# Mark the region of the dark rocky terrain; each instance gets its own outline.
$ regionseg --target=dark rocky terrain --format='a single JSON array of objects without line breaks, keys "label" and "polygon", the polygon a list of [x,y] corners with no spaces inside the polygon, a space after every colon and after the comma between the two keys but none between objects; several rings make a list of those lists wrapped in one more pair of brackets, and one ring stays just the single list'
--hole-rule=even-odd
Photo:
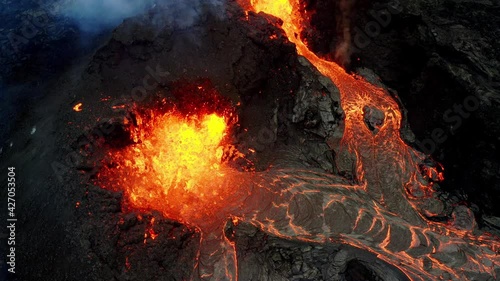
[{"label": "dark rocky terrain", "polygon": [[[95,136],[96,129],[124,116],[124,112],[111,110],[113,105],[128,105],[133,101],[148,105],[171,94],[172,84],[181,80],[194,83],[208,78],[216,89],[235,102],[241,102],[239,141],[259,145],[253,160],[257,169],[264,169],[275,160],[273,155],[281,148],[301,142],[305,144],[300,156],[306,165],[331,171],[333,156],[318,134],[311,133],[308,126],[318,120],[318,112],[307,113],[307,118],[296,124],[288,119],[294,105],[294,97],[286,95],[307,84],[310,90],[324,90],[315,73],[300,63],[294,48],[272,23],[274,18],[251,14],[248,21],[243,21],[244,15],[233,2],[222,16],[208,8],[200,11],[196,23],[181,27],[169,19],[173,12],[159,5],[147,13],[126,20],[115,29],[92,35],[84,34],[69,20],[50,17],[48,23],[13,55],[8,38],[0,37],[2,48],[1,55],[2,117],[16,122],[2,123],[1,166],[16,166],[19,176],[18,280],[183,280],[192,271],[199,235],[195,230],[164,218],[155,212],[142,214],[122,212],[121,195],[95,186],[90,181],[98,169],[93,161],[101,156],[101,146],[93,147],[90,158],[79,157],[77,153],[88,148],[79,145],[80,139]],[[378,75],[383,83],[396,90],[407,110],[408,124],[415,133],[414,146],[427,149],[417,143],[432,138],[435,128],[442,128],[447,139],[428,152],[445,165],[447,180],[441,184],[442,188],[472,206],[479,219],[484,215],[500,215],[495,205],[500,196],[500,157],[497,150],[500,137],[498,102],[499,36],[498,3],[489,1],[472,2],[452,1],[401,1],[402,11],[391,16],[390,22],[367,46],[355,48],[346,67],[354,71],[366,67]],[[329,258],[339,251],[339,245],[324,248],[269,237],[255,229],[241,224],[235,231],[240,260],[255,265],[245,274],[259,280],[263,272],[277,280],[327,280]],[[335,59],[337,22],[330,11],[337,9],[339,3],[318,0],[308,2],[308,9],[318,11],[312,16],[309,42],[319,54]],[[2,9],[2,36],[45,11],[27,2],[14,9]],[[352,25],[363,29],[373,18],[368,11],[386,9],[388,3],[381,1],[370,2],[358,0],[352,12]],[[471,94],[480,102],[478,108],[452,122],[442,116],[456,104],[463,104]],[[365,266],[354,262],[346,268],[345,280],[377,280]],[[134,98],[133,88],[144,86],[144,77],[149,76],[155,84],[140,101]],[[122,136],[119,121],[114,131],[103,138],[107,145],[120,145],[113,142]],[[161,234],[154,240],[143,237],[155,217],[154,232]],[[276,135],[268,140],[254,137],[264,128]],[[500,225],[491,217],[486,217],[485,225],[494,228]],[[83,112],[74,112],[71,108],[78,102],[83,102]],[[0,280],[6,276],[5,264],[1,264]],[[270,40],[269,35],[277,35],[277,39]],[[3,1],[6,8],[12,1]],[[3,199],[0,208],[6,209]]]},{"label": "dark rocky terrain", "polygon": [[[500,157],[498,148],[500,144],[499,103],[500,95],[499,73],[500,59],[500,7],[498,1],[458,1],[453,0],[433,1],[369,1],[357,0],[350,12],[352,37],[352,52],[343,56],[348,62],[346,66],[353,71],[365,67],[376,73],[384,84],[396,90],[407,110],[408,123],[415,135],[413,145],[444,164],[446,180],[440,186],[445,190],[472,204],[478,214],[499,215],[500,210],[495,206],[500,196]],[[338,1],[309,1],[308,10],[312,11],[310,29],[304,34],[316,52],[335,60],[335,51],[342,37],[338,37],[340,7]],[[331,17],[331,10],[336,11],[337,17]]]}]

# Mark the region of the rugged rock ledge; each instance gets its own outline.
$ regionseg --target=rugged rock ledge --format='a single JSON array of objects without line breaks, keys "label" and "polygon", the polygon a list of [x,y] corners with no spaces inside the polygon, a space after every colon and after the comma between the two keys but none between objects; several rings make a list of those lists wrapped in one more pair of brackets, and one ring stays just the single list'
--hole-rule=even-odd
[{"label": "rugged rock ledge", "polygon": [[[325,136],[341,129],[342,111],[338,104],[336,89],[298,57],[279,29],[270,24],[277,19],[249,13],[249,22],[239,19],[246,16],[236,7],[229,7],[226,17],[205,14],[197,24],[180,30],[163,19],[160,6],[148,14],[127,20],[115,30],[110,41],[80,68],[76,67],[48,86],[48,98],[22,123],[22,127],[12,136],[14,148],[4,151],[5,163],[16,166],[31,177],[22,178],[20,184],[26,187],[19,199],[24,207],[19,218],[22,226],[18,236],[23,245],[19,258],[20,266],[26,269],[18,275],[21,280],[100,280],[104,279],[127,280],[133,279],[180,280],[189,275],[199,237],[195,230],[163,218],[155,212],[141,215],[121,212],[121,195],[88,184],[88,179],[96,172],[92,162],[73,156],[84,148],[79,145],[81,140],[94,133],[95,128],[122,117],[125,112],[113,110],[113,106],[129,106],[140,89],[146,89],[147,96],[139,102],[145,104],[169,95],[173,82],[181,79],[196,80],[207,77],[225,95],[244,104],[240,112],[242,132],[241,139],[259,148],[254,158],[257,169],[266,169],[270,163],[287,161],[272,156],[288,146],[300,144],[301,148],[294,157],[301,160],[304,167],[334,171],[332,163],[333,156],[324,141]],[[317,280],[320,275],[315,268],[326,270],[321,274],[327,278],[343,267],[354,275],[344,274],[353,278],[368,278],[374,271],[364,264],[348,263],[347,259],[335,258],[342,246],[338,244],[326,249],[271,237],[266,243],[266,235],[242,224],[234,229],[242,261],[259,259],[259,255],[272,258],[254,263],[256,267],[264,264],[263,268],[248,268],[247,276],[261,276],[273,267],[276,278]],[[288,96],[282,94],[300,91],[330,93],[327,97],[308,97],[303,104],[295,102],[300,95]],[[153,230],[160,235],[154,240],[143,236],[151,227],[152,218],[156,218]],[[386,81],[391,81],[375,62],[370,67]],[[83,112],[74,112],[71,108],[79,102],[83,102]],[[256,138],[263,129],[272,134],[270,138]],[[120,130],[104,139],[120,138]],[[368,122],[377,123],[375,112]],[[28,133],[34,125],[37,129],[35,134]],[[320,261],[309,268],[311,259]],[[386,269],[386,264],[380,263],[378,270]],[[440,258],[456,262],[445,255]],[[344,181],[351,180],[346,173]],[[366,271],[362,276],[354,274]]]}]

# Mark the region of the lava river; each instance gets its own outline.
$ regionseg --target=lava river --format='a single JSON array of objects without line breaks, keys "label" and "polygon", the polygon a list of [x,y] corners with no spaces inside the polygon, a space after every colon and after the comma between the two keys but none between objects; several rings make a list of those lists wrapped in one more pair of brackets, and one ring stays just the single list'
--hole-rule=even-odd
[{"label": "lava river", "polygon": [[[341,141],[330,140],[338,155],[350,154],[356,163],[356,186],[343,178],[317,170],[303,170],[295,168],[270,169],[264,172],[242,172],[230,167],[224,160],[231,149],[230,140],[226,137],[235,121],[231,111],[200,110],[192,114],[183,114],[174,110],[164,113],[137,114],[136,125],[132,131],[133,145],[110,152],[108,162],[99,174],[100,185],[114,190],[123,190],[129,207],[141,210],[158,210],[168,217],[200,229],[202,237],[193,279],[210,280],[238,280],[235,246],[224,236],[224,227],[227,220],[248,222],[267,232],[280,237],[316,243],[327,243],[334,239],[375,254],[379,258],[400,269],[407,280],[435,280],[439,278],[454,280],[488,280],[480,278],[496,278],[500,271],[499,242],[488,235],[475,235],[472,231],[456,229],[444,224],[429,222],[425,217],[438,211],[440,203],[433,196],[432,177],[441,178],[440,172],[434,167],[427,167],[428,175],[423,174],[420,166],[426,157],[405,144],[400,135],[402,115],[397,102],[383,89],[373,85],[360,77],[348,74],[337,64],[320,58],[311,52],[299,36],[303,26],[299,3],[294,0],[253,0],[240,4],[250,12],[270,14],[284,21],[281,27],[290,41],[296,45],[298,54],[306,58],[325,76],[331,79],[340,91],[342,107],[345,113],[345,128]],[[372,128],[367,124],[374,112],[382,112]]]}]

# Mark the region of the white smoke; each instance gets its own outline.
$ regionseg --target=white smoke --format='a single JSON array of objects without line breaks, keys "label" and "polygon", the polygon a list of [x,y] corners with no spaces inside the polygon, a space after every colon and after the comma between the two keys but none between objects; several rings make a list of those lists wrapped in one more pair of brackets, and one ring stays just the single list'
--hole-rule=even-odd
[{"label": "white smoke", "polygon": [[345,66],[350,63],[351,47],[351,25],[352,9],[356,0],[340,0],[339,2],[340,16],[337,21],[337,31],[341,40],[337,44],[335,52],[335,60],[340,64]]},{"label": "white smoke", "polygon": [[[64,16],[74,20],[81,30],[88,32],[96,32],[106,28],[111,28],[120,24],[124,19],[144,13],[148,10],[158,5],[167,12],[171,22],[175,23],[182,26],[187,26],[193,24],[199,16],[203,8],[210,7],[220,8],[224,0],[127,0],[62,0],[60,10]],[[210,9],[213,11],[217,9]]]},{"label": "white smoke", "polygon": [[60,11],[63,15],[75,21],[75,22],[84,32],[94,32],[120,24],[123,19],[136,15],[145,11],[151,7],[154,3],[154,0],[71,0],[62,2],[61,1]]}]

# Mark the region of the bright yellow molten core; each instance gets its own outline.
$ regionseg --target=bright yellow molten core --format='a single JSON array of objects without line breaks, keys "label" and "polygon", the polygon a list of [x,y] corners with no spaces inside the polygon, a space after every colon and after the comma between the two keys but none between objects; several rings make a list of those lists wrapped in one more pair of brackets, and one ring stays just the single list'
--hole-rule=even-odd
[{"label": "bright yellow molten core", "polygon": [[119,167],[104,168],[99,177],[106,179],[104,183],[108,188],[124,190],[131,207],[142,209],[153,209],[161,211],[170,216],[182,220],[188,219],[198,214],[202,215],[217,209],[219,205],[224,204],[224,195],[229,194],[233,191],[223,189],[222,181],[227,180],[221,160],[223,153],[223,147],[221,143],[226,135],[227,125],[224,117],[213,114],[187,118],[174,113],[170,113],[165,115],[154,117],[152,121],[144,122],[139,122],[139,127],[133,133],[135,144],[124,149],[110,153],[111,161]]},{"label": "bright yellow molten core", "polygon": [[208,176],[217,172],[222,154],[222,147],[219,146],[225,133],[226,128],[226,124],[223,118],[213,114],[205,116],[197,127],[194,120],[190,121],[180,120],[172,116],[163,119],[151,139],[144,141],[145,149],[141,150],[144,154],[136,158],[138,161],[151,161],[152,172],[163,186],[164,192],[168,192],[170,188],[183,188],[190,191],[202,192],[199,189],[200,180],[206,179]]}]

